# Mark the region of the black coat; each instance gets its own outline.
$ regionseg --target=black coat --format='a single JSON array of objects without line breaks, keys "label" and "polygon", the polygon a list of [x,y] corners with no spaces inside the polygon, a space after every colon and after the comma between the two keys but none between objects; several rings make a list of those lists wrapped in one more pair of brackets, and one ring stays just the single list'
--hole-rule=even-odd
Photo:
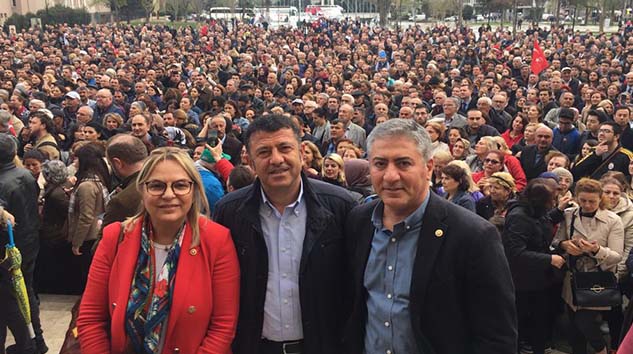
[{"label": "black coat", "polygon": [[[0,200],[4,201],[5,210],[12,214],[15,218],[14,238],[17,247],[25,258],[34,258],[33,254],[36,254],[39,248],[39,231],[40,223],[37,203],[38,193],[39,193],[37,183],[29,171],[23,168],[19,168],[12,162],[6,164],[0,165]],[[3,245],[8,244],[8,233],[0,227],[0,259],[3,259],[5,254]]]},{"label": "black coat", "polygon": [[537,177],[543,172],[547,171],[547,165],[545,161],[545,157],[549,151],[556,151],[555,147],[550,146],[542,155],[537,164],[535,160],[537,152],[537,145],[531,145],[527,146],[521,150],[520,162],[525,174],[528,181]]},{"label": "black coat", "polygon": [[[343,228],[345,219],[355,203],[349,194],[342,188],[302,176],[305,199],[308,213],[305,237],[300,265],[299,288],[304,340],[304,354],[339,353],[341,346],[341,335],[344,321],[350,309],[344,304],[344,290],[347,276],[344,248]],[[268,274],[268,255],[259,217],[259,208],[261,201],[261,184],[258,179],[254,184],[228,194],[215,205],[214,220],[230,229],[236,248],[241,268],[240,291],[240,311],[236,336],[233,343],[233,354],[258,354],[261,339]]]},{"label": "black coat", "polygon": [[[496,227],[478,216],[431,193],[424,216],[411,280],[410,307],[412,325],[418,345],[418,353],[457,354],[504,354],[517,352],[517,322],[513,283]],[[346,327],[343,353],[350,354],[362,354],[364,349],[366,317],[373,315],[367,313],[367,291],[363,284],[364,274],[375,230],[370,217],[379,200],[357,207],[351,212],[346,223],[346,238],[348,242],[348,258],[351,263],[353,295],[352,313]]]},{"label": "black coat", "polygon": [[593,152],[589,155],[579,161],[571,170],[575,181],[577,181],[584,177],[589,177],[595,179],[600,179],[607,171],[619,171],[628,176],[629,174],[629,168],[628,168],[630,160],[633,155],[630,151],[621,147],[619,147],[603,159],[602,157],[597,155]]},{"label": "black coat", "polygon": [[241,160],[240,158],[242,146],[243,145],[237,138],[227,135],[222,145],[223,152],[231,156],[230,162],[235,166],[239,165]]},{"label": "black coat", "polygon": [[557,281],[562,279],[562,272],[551,265],[551,256],[550,247],[554,234],[554,225],[563,220],[563,213],[556,208],[549,213],[537,212],[525,202],[511,202],[505,217],[505,224],[502,239],[514,282],[517,291],[530,291],[545,290]]}]

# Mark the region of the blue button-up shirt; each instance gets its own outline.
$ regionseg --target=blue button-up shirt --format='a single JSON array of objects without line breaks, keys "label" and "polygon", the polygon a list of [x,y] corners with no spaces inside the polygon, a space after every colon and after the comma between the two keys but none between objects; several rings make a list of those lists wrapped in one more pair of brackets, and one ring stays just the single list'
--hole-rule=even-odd
[{"label": "blue button-up shirt", "polygon": [[367,306],[368,314],[365,339],[365,350],[366,354],[381,353],[405,354],[418,352],[417,346],[411,321],[410,306],[410,288],[413,269],[424,212],[428,204],[429,193],[418,209],[404,220],[393,227],[393,231],[386,229],[382,222],[384,205],[381,201],[375,208],[372,215],[372,220],[375,230],[368,261],[365,270],[364,285],[368,293]]},{"label": "blue button-up shirt", "polygon": [[263,234],[267,248],[268,258],[268,278],[265,301],[262,337],[274,341],[288,341],[302,339],[303,333],[299,292],[299,269],[306,229],[307,211],[303,194],[303,183],[296,201],[285,207],[283,213],[279,212],[267,198],[263,190],[261,190],[262,202],[259,209],[259,213]]}]

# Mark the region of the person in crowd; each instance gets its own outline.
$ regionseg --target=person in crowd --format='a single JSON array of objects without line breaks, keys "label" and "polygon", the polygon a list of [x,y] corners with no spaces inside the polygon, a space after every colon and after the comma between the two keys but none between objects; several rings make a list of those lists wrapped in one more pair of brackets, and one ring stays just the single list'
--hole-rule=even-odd
[{"label": "person in crowd", "polygon": [[486,180],[491,177],[495,173],[504,171],[505,154],[499,150],[490,150],[485,156],[483,161],[484,165],[484,169],[481,171],[473,173],[472,176],[474,182],[477,183],[485,179]]},{"label": "person in crowd", "polygon": [[577,163],[586,157],[590,155],[598,144],[597,140],[590,139],[586,141],[585,141],[581,148],[580,153],[579,153],[571,164],[570,167],[571,168],[575,167]]},{"label": "person in crowd", "polygon": [[250,185],[255,181],[255,176],[251,168],[247,165],[240,165],[232,169],[227,180],[227,191],[232,192]]},{"label": "person in crowd", "polygon": [[[39,306],[34,289],[33,278],[39,247],[39,241],[38,232],[40,223],[37,206],[37,198],[38,194],[36,182],[29,171],[16,166],[15,161],[17,150],[15,138],[7,134],[0,133],[0,200],[4,210],[13,216],[15,243],[22,256],[21,269],[24,279],[29,302],[32,324],[35,335],[34,341],[19,309],[19,305],[12,291],[13,287],[9,273],[5,271],[0,271],[0,348],[4,348],[6,340],[6,327],[11,330],[15,343],[5,349],[17,353],[44,353],[49,350],[44,340],[40,315]],[[8,241],[8,235],[6,229],[0,228],[0,243],[6,245]],[[5,252],[3,247],[0,251],[0,259],[4,259]]]},{"label": "person in crowd", "polygon": [[620,145],[619,141],[622,131],[619,125],[612,121],[608,121],[600,125],[599,134],[599,142],[591,154],[579,161],[575,165],[571,170],[577,180],[583,177],[588,177],[598,179],[608,171],[619,171],[627,175],[629,174],[629,164],[633,157],[633,153]]},{"label": "person in crowd", "polygon": [[444,137],[445,129],[442,123],[434,122],[428,122],[425,127],[431,138],[433,145],[433,153],[440,150],[445,151],[449,151],[449,145],[443,141]]},{"label": "person in crowd", "polygon": [[23,164],[26,169],[30,171],[34,179],[38,182],[42,168],[43,163],[47,160],[47,156],[39,150],[33,149],[35,150],[30,150],[24,153],[23,158]]},{"label": "person in crowd", "polygon": [[475,201],[469,192],[470,184],[466,170],[456,165],[448,165],[442,169],[441,181],[444,193],[445,193],[445,198],[455,204],[463,207],[475,213]]},{"label": "person in crowd", "polygon": [[323,159],[323,165],[321,173],[321,180],[328,183],[339,186],[343,187],[347,187],[343,158],[339,154],[333,153],[326,155]]},{"label": "person in crowd", "polygon": [[29,122],[30,136],[31,140],[24,146],[24,151],[28,151],[32,149],[36,149],[45,153],[49,159],[60,159],[60,150],[56,140],[52,134],[54,130],[54,124],[51,116],[49,116],[45,111],[37,111],[29,114]]},{"label": "person in crowd", "polygon": [[556,167],[551,172],[555,174],[558,178],[558,198],[567,197],[572,198],[572,191],[571,189],[574,183],[573,175],[571,173],[568,169],[561,167]]},{"label": "person in crowd", "polygon": [[496,172],[487,178],[487,187],[489,194],[476,202],[476,213],[496,226],[502,231],[503,230],[505,217],[507,210],[508,203],[516,197],[516,185],[511,175],[506,172]]},{"label": "person in crowd", "polygon": [[323,158],[317,146],[313,142],[307,141],[302,141],[301,144],[302,150],[302,154],[303,170],[306,175],[313,178],[317,177],[321,175],[323,163]]},{"label": "person in crowd", "polygon": [[193,353],[198,352],[229,353],[237,324],[239,297],[239,267],[236,252],[228,230],[206,218],[202,211],[208,209],[200,177],[187,153],[179,148],[166,147],[155,149],[142,166],[135,184],[142,196],[141,210],[135,216],[122,223],[117,222],[105,227],[103,239],[96,251],[87,286],[82,299],[77,325],[82,352],[181,352]]},{"label": "person in crowd", "polygon": [[229,119],[220,114],[219,114],[207,120],[207,124],[204,125],[198,134],[198,138],[208,139],[211,132],[217,132],[216,136],[222,144],[223,152],[231,157],[230,161],[234,166],[239,165],[240,161],[240,152],[243,146],[242,142],[233,136],[231,132],[232,128],[231,129],[232,124]]},{"label": "person in crowd", "polygon": [[104,152],[102,147],[93,143],[87,143],[78,149],[75,154],[78,164],[78,168],[75,175],[76,179],[68,206],[68,240],[71,245],[74,257],[72,263],[79,273],[75,288],[77,293],[82,293],[85,287],[92,258],[91,250],[97,239],[102,222],[102,215],[109,200],[110,176],[107,165],[104,159]]},{"label": "person in crowd", "polygon": [[509,149],[512,149],[514,145],[519,143],[524,137],[524,131],[528,123],[527,119],[524,115],[518,114],[512,121],[511,127],[507,130],[501,134],[507,145]]},{"label": "person in crowd", "polygon": [[536,144],[524,147],[517,156],[521,160],[521,165],[528,181],[536,177],[541,173],[546,171],[547,167],[545,160],[545,155],[555,148],[552,145],[553,133],[551,129],[541,123],[534,132]]},{"label": "person in crowd", "polygon": [[474,153],[466,158],[465,162],[467,163],[473,173],[483,171],[484,167],[484,159],[488,152],[494,150],[498,150],[498,145],[493,138],[494,137],[486,136],[480,139],[474,146]]},{"label": "person in crowd", "polygon": [[[604,208],[602,203],[603,191],[600,182],[588,178],[584,178],[577,182],[575,189],[575,195],[579,206],[566,209],[564,219],[560,224],[552,245],[563,253],[570,268],[579,271],[587,272],[600,270],[617,273],[617,266],[621,261],[624,248],[624,231],[622,223],[618,215]],[[569,341],[575,353],[586,352],[587,342],[596,353],[603,354],[607,353],[608,349],[600,328],[602,311],[610,311],[611,307],[584,308],[574,305],[571,286],[571,275],[569,270],[564,280],[562,296],[567,306],[570,318],[571,328]]]},{"label": "person in crowd", "polygon": [[[264,119],[255,119],[244,136],[251,166],[258,177],[253,184],[228,194],[215,205],[214,220],[230,229],[239,257],[241,290],[237,334],[232,347],[233,354],[270,353],[302,353],[309,354],[338,352],[342,347],[343,324],[350,311],[343,294],[349,286],[344,271],[347,261],[343,255],[345,244],[343,236],[343,223],[355,203],[350,194],[333,185],[308,178],[303,174],[299,133],[295,124],[285,116],[270,114]],[[290,310],[280,312],[284,307]]]},{"label": "person in crowd", "polygon": [[540,123],[528,123],[525,127],[523,133],[523,138],[518,142],[513,145],[511,149],[512,152],[515,156],[527,146],[536,145],[536,137],[535,133]]},{"label": "person in crowd", "polygon": [[516,201],[510,202],[507,208],[502,239],[516,289],[516,300],[518,316],[519,334],[530,346],[534,354],[544,354],[553,328],[550,316],[554,303],[550,295],[551,291],[560,281],[565,260],[561,255],[552,253],[549,247],[553,237],[555,227],[563,218],[563,212],[571,198],[565,197],[556,202],[557,190],[551,180],[536,178],[529,182],[526,188]]},{"label": "person in crowd", "polygon": [[[368,151],[372,184],[380,198],[360,206],[353,210],[347,219],[345,233],[350,243],[347,256],[351,261],[352,313],[348,320],[344,334],[344,353],[355,354],[374,352],[501,353],[515,352],[517,347],[516,316],[514,301],[514,291],[509,270],[496,229],[482,219],[430,192],[429,179],[433,166],[431,141],[426,131],[412,120],[392,119],[375,127],[368,139]],[[484,284],[473,279],[487,278]],[[403,281],[389,282],[394,276]],[[427,289],[421,293],[415,289]]]},{"label": "person in crowd", "polygon": [[110,113],[105,115],[102,124],[103,128],[104,128],[103,132],[106,138],[108,138],[122,132],[123,118],[119,115],[115,113]]},{"label": "person in crowd", "polygon": [[459,138],[453,145],[451,151],[453,158],[457,160],[464,160],[470,155],[471,151],[470,147],[470,143],[467,139],[463,138]]},{"label": "person in crowd", "polygon": [[374,191],[369,178],[369,162],[364,159],[357,158],[344,161],[344,169],[346,180],[348,190],[361,194],[365,198],[375,193]]},{"label": "person in crowd", "polygon": [[[213,213],[216,204],[222,197],[225,193],[223,180],[216,168],[217,163],[222,160],[222,146],[221,143],[213,147],[206,145],[199,159],[195,162],[195,166],[201,177],[203,187],[209,208],[209,213]],[[232,168],[233,166],[229,163]]]},{"label": "person in crowd", "polygon": [[68,180],[68,172],[64,163],[58,160],[50,160],[42,165],[42,174],[46,184],[45,188],[41,193],[41,206],[40,245],[35,271],[35,282],[38,293],[45,293],[66,294],[71,292],[73,282],[69,279],[67,273],[71,266],[71,253],[68,249],[67,239],[68,227],[68,210],[70,195],[69,191],[72,186]]},{"label": "person in crowd", "polygon": [[[627,266],[627,262],[633,243],[633,204],[630,199],[626,196],[626,177],[620,172],[608,172],[600,180],[605,198],[606,208],[619,216],[624,228],[624,245],[622,259],[617,268],[617,275],[620,285],[620,287],[624,294],[631,294],[630,282],[626,278],[630,276]],[[618,348],[623,319],[622,307],[613,307],[611,311],[606,315],[609,325],[609,332],[612,333],[611,340],[611,349],[617,349]]]}]

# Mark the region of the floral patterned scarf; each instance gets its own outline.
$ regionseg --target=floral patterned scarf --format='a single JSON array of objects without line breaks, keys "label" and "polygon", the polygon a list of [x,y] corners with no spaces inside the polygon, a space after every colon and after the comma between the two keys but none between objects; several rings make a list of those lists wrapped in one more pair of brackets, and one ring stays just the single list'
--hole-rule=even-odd
[{"label": "floral patterned scarf", "polygon": [[152,239],[153,231],[147,215],[142,227],[141,246],[131,288],[129,300],[126,309],[126,318],[125,325],[129,340],[128,346],[136,353],[157,353],[161,344],[161,337],[166,324],[172,300],[172,295],[175,282],[175,275],[184,233],[184,224],[180,229],[169,251],[162,269],[156,269],[156,259]]}]

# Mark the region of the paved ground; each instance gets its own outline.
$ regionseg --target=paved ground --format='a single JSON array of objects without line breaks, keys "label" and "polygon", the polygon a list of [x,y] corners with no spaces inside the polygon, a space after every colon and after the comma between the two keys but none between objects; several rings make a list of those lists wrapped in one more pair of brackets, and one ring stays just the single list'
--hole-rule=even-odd
[{"label": "paved ground", "polygon": [[[40,303],[41,318],[45,339],[48,346],[50,354],[58,354],[64,341],[65,334],[71,319],[70,311],[79,296],[51,295],[40,295]],[[9,333],[9,337],[7,346],[14,342]]]}]

